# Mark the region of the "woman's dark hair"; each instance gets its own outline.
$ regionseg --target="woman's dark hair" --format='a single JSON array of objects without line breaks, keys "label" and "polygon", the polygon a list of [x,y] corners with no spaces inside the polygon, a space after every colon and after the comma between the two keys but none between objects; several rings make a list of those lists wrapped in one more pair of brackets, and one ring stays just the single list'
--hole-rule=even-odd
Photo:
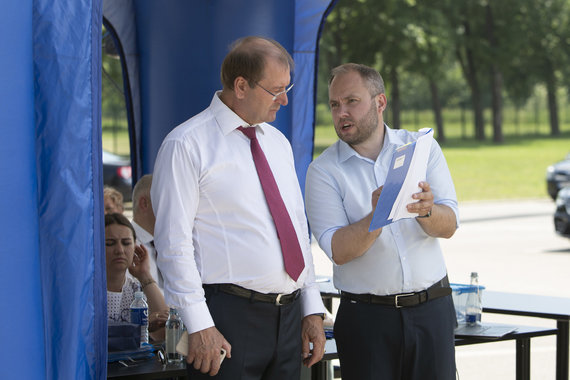
[{"label": "woman's dark hair", "polygon": [[132,231],[133,235],[133,238],[136,242],[136,233],[133,226],[132,225],[129,221],[123,214],[117,213],[113,213],[111,214],[106,214],[105,217],[105,227],[115,224],[122,225],[128,227]]}]

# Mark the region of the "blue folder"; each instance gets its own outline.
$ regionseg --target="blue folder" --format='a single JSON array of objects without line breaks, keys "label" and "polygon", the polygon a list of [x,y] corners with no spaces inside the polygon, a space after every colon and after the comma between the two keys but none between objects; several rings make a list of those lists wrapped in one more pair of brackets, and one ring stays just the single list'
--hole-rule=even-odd
[{"label": "blue folder", "polygon": [[[417,142],[413,142],[397,149],[392,158],[390,166],[391,170],[389,172],[377,204],[369,230],[372,231],[392,223],[392,219],[389,219],[390,213],[403,184],[408,172],[415,148]],[[400,166],[394,169],[398,160]]]}]

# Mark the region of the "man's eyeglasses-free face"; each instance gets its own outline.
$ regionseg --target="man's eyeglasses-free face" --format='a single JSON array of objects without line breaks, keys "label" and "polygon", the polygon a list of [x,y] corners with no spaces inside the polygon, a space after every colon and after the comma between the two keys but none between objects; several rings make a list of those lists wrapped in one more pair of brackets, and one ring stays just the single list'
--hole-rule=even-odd
[{"label": "man's eyeglasses-free face", "polygon": [[286,89],[277,93],[276,94],[268,90],[261,85],[257,82],[256,81],[256,85],[257,85],[269,94],[273,96],[272,101],[276,101],[277,97],[278,97],[281,95],[286,94],[293,88],[294,84],[295,83],[290,84]]}]

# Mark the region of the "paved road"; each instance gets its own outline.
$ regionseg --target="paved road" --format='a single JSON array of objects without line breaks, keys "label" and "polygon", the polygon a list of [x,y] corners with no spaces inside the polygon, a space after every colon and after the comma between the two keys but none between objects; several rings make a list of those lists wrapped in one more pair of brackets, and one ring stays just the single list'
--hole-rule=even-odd
[{"label": "paved road", "polygon": [[[460,227],[451,239],[441,241],[451,282],[468,283],[471,270],[479,273],[480,283],[491,290],[570,297],[570,239],[559,237],[554,231],[552,217],[554,210],[554,202],[547,198],[534,200],[483,202],[465,202],[460,204]],[[515,379],[515,349],[513,341],[482,345],[461,347],[457,351],[457,363],[460,380],[499,379]],[[531,379],[555,379],[555,341],[553,337],[535,338],[531,344]],[[521,323],[531,325],[554,326],[553,322],[536,319],[485,314],[483,318],[489,321]],[[333,271],[330,262],[319,248],[313,243],[316,274],[330,275]]]},{"label": "paved road", "polygon": [[558,236],[554,231],[552,218],[555,207],[553,201],[543,199],[502,202],[478,202],[464,203],[460,205],[460,214],[461,226],[451,239],[441,241],[450,277],[453,282],[465,283],[469,281],[469,272],[479,271],[480,283],[493,290],[570,297],[570,239]]}]

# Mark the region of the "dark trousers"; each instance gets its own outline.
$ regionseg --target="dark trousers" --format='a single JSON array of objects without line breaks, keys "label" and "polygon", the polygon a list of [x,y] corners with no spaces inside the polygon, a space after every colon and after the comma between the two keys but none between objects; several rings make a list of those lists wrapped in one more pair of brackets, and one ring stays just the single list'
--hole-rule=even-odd
[{"label": "dark trousers", "polygon": [[[208,287],[206,291],[206,298],[208,306],[216,327],[232,346],[231,359],[227,358],[223,361],[219,372],[213,379],[235,380],[280,380],[300,379],[301,359],[301,312],[299,299],[288,305],[276,306],[270,303],[252,302],[248,299],[224,293]],[[200,373],[190,364],[187,371],[189,379],[212,379],[209,375]]]},{"label": "dark trousers", "polygon": [[451,296],[446,296],[416,306],[398,309],[394,307],[374,304],[358,303],[342,298],[335,321],[334,331],[340,362],[342,380],[377,380],[381,379],[400,380],[455,380],[455,355],[454,340],[455,312]]}]

